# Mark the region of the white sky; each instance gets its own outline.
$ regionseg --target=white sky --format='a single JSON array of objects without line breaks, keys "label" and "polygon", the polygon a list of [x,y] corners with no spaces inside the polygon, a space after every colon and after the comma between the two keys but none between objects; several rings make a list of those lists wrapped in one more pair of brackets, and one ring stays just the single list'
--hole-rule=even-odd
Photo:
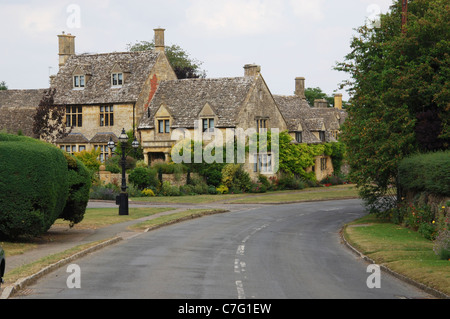
[{"label": "white sky", "polygon": [[[306,77],[306,87],[319,87],[329,95],[338,90],[339,83],[348,78],[347,74],[333,70],[336,61],[341,61],[350,50],[349,45],[355,28],[365,24],[368,18],[387,11],[393,0],[168,0],[160,1],[74,0],[70,1],[30,0],[0,0],[0,81],[5,81],[10,89],[22,89],[45,88],[49,86],[49,75],[58,72],[58,50],[57,35],[64,31],[76,36],[76,53],[101,53],[127,50],[127,44],[139,41],[152,41],[154,34],[153,28],[164,27],[166,45],[177,44],[189,53],[191,57],[203,62],[202,68],[207,71],[207,78],[243,76],[243,65],[251,63],[261,65],[263,76],[273,94],[293,95],[294,79],[300,76]],[[347,92],[340,91],[347,100]]]}]

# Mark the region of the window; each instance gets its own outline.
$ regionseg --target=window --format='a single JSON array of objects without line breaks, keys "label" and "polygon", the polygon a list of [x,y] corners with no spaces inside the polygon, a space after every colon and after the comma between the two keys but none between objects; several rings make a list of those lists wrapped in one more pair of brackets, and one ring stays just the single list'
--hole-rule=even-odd
[{"label": "window", "polygon": [[262,133],[267,131],[267,119],[257,119],[257,124],[256,129],[257,127],[257,133]]},{"label": "window", "polygon": [[158,133],[170,133],[170,121],[168,120],[158,120]]},{"label": "window", "polygon": [[74,88],[84,88],[85,86],[85,76],[83,75],[75,75],[73,78],[73,84]]},{"label": "window", "polygon": [[60,149],[72,155],[77,152],[80,152],[86,150],[86,146],[84,145],[79,145],[77,149],[77,145],[60,145]]},{"label": "window", "polygon": [[319,131],[319,135],[320,141],[325,142],[325,131]]},{"label": "window", "polygon": [[123,82],[123,73],[112,73],[111,78],[112,87],[113,86],[122,86]]},{"label": "window", "polygon": [[301,143],[302,143],[302,132],[298,131],[300,132],[295,132],[295,138],[296,142]]},{"label": "window", "polygon": [[104,163],[108,158],[109,156],[109,147],[108,149],[107,145],[94,145],[95,150],[100,150],[100,153],[98,158],[100,162]]},{"label": "window", "polygon": [[114,110],[113,106],[100,106],[100,125],[101,127],[106,126],[113,126],[114,124]]},{"label": "window", "polygon": [[320,159],[321,171],[325,171],[327,168],[327,158],[322,158]]},{"label": "window", "polygon": [[214,131],[214,119],[212,118],[208,118],[210,119],[202,119],[202,124],[203,132],[209,131],[210,132]]},{"label": "window", "polygon": [[67,106],[66,109],[66,126],[71,127],[82,127],[82,106]]},{"label": "window", "polygon": [[272,155],[270,154],[254,154],[254,161],[253,170],[254,172],[267,173],[271,173],[273,172],[272,165]]}]

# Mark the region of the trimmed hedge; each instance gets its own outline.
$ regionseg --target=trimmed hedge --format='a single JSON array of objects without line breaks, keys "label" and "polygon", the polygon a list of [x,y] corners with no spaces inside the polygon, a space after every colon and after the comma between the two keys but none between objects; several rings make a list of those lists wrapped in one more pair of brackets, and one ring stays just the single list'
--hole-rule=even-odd
[{"label": "trimmed hedge", "polygon": [[450,196],[450,151],[441,151],[437,152],[415,155],[402,160],[399,165],[399,184],[404,190],[408,190],[416,192],[426,192],[437,195],[446,196]]},{"label": "trimmed hedge", "polygon": [[17,136],[1,133],[0,138],[0,236],[15,237],[22,235],[36,236],[48,230],[64,209],[69,192],[67,162],[61,150],[47,143],[23,136]]},{"label": "trimmed hedge", "polygon": [[38,236],[45,232],[52,226],[56,219],[60,218],[70,221],[72,225],[78,223],[83,219],[89,198],[89,194],[91,183],[91,173],[81,161],[48,143],[27,137],[0,133],[0,237],[15,238],[21,236]]},{"label": "trimmed hedge", "polygon": [[82,162],[73,156],[66,153],[64,153],[68,166],[68,173],[69,193],[65,208],[59,218],[70,221],[72,225],[81,222],[84,216],[89,199],[91,183],[91,173]]}]

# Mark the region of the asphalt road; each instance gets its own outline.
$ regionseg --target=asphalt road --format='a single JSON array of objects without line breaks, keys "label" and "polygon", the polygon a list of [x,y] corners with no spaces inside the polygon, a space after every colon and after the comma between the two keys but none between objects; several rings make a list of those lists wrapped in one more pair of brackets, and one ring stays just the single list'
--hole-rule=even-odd
[{"label": "asphalt road", "polygon": [[[279,205],[248,208],[244,205],[240,211],[204,217],[184,222],[142,234],[101,250],[75,261],[79,268],[68,273],[66,267],[47,275],[27,289],[28,294],[14,298],[76,299],[114,298],[156,299],[363,299],[430,298],[427,294],[383,272],[380,276],[380,288],[369,288],[366,281],[372,273],[367,271],[368,264],[343,245],[340,240],[339,231],[344,224],[365,214],[358,200],[335,201]],[[68,288],[75,283],[80,283],[80,288]]]}]

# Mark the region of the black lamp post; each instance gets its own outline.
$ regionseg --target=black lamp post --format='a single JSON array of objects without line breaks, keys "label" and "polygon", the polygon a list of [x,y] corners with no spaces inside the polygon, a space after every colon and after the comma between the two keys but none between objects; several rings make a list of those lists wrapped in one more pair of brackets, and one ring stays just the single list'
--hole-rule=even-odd
[{"label": "black lamp post", "polygon": [[[119,205],[119,215],[129,215],[128,201],[128,197],[126,181],[126,150],[128,138],[124,128],[118,138],[121,144],[122,151],[120,163],[122,168],[122,178],[121,191],[120,195],[116,197],[116,204]],[[114,142],[111,137],[108,143],[108,149],[109,147],[113,153],[116,146]],[[132,143],[132,148],[136,150],[139,146],[139,143],[135,137]]]}]

